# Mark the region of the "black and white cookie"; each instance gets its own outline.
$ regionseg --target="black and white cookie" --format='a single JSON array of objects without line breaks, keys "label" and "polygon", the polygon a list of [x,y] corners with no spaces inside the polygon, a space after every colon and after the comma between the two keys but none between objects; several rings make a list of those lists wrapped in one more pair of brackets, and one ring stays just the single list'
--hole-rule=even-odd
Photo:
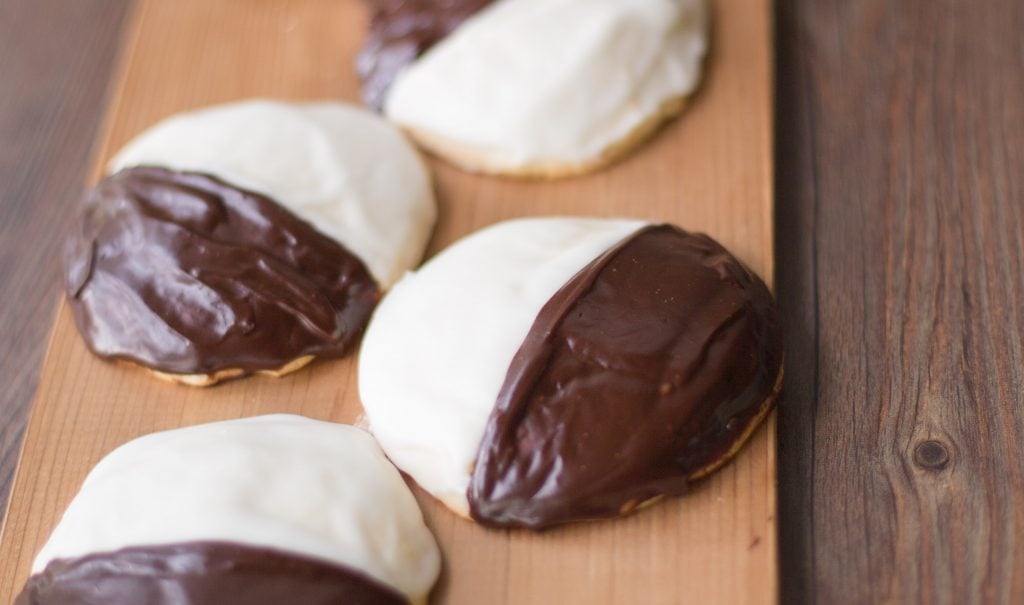
[{"label": "black and white cookie", "polygon": [[592,170],[619,157],[649,136],[662,122],[681,111],[685,98],[697,88],[707,47],[708,11],[703,0],[457,0],[448,3],[422,0],[372,0],[374,12],[367,43],[357,61],[366,99],[430,150],[470,170],[514,175],[558,177]]},{"label": "black and white cookie", "polygon": [[32,574],[17,602],[23,605],[52,605],[68,603],[211,605],[230,603],[260,604],[423,603],[439,573],[441,555],[412,494],[370,435],[357,428],[287,415],[275,415],[201,425],[143,436],[116,449],[95,466],[34,562]]},{"label": "black and white cookie", "polygon": [[399,131],[371,112],[337,103],[295,104],[255,100],[204,109],[170,117],[134,138],[110,163],[110,175],[86,195],[80,222],[67,247],[67,292],[79,329],[92,350],[100,356],[131,361],[175,381],[199,385],[256,372],[278,375],[297,369],[315,357],[337,357],[351,351],[381,293],[419,262],[434,224],[436,209],[429,175],[421,159]]},{"label": "black and white cookie", "polygon": [[360,393],[371,430],[395,464],[453,510],[487,525],[541,528],[570,521],[622,515],[659,497],[684,493],[690,482],[716,469],[734,454],[769,410],[779,389],[782,370],[781,335],[773,299],[766,285],[719,244],[706,236],[637,221],[571,218],[534,218],[500,223],[463,238],[398,283],[380,304],[364,338],[359,361]]}]

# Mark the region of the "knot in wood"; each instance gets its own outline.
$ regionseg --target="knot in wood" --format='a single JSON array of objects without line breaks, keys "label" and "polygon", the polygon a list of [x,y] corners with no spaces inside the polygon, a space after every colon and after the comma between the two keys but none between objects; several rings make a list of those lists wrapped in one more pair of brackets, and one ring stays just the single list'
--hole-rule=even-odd
[{"label": "knot in wood", "polygon": [[918,444],[914,451],[914,460],[917,465],[928,470],[938,471],[942,470],[948,465],[949,459],[949,452],[947,446],[941,442],[936,440],[927,440]]}]

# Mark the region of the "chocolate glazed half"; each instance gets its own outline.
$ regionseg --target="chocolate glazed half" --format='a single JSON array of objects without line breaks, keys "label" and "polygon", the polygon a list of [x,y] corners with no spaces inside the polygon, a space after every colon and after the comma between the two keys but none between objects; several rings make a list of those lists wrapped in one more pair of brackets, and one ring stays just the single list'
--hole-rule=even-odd
[{"label": "chocolate glazed half", "polygon": [[366,0],[372,12],[368,39],[357,57],[356,70],[362,83],[362,96],[368,105],[378,110],[382,109],[390,86],[400,71],[453,31],[471,16],[495,0]]},{"label": "chocolate glazed half", "polygon": [[66,292],[79,329],[91,349],[100,356],[129,360],[162,372],[191,375],[238,368],[243,373],[277,369],[302,356],[343,356],[355,344],[380,296],[379,288],[359,258],[267,197],[236,188],[208,175],[142,167],[125,170],[104,179],[86,197],[80,227],[71,237],[66,252]]},{"label": "chocolate glazed half", "polygon": [[542,528],[571,521],[619,516],[658,496],[683,494],[692,480],[724,462],[740,446],[773,403],[782,369],[783,348],[776,308],[767,286],[713,239],[666,225],[644,228],[582,269],[543,307],[510,366],[483,438],[468,491],[472,518],[487,526]]},{"label": "chocolate glazed half", "polygon": [[408,602],[403,595],[359,572],[334,564],[265,548],[218,542],[196,542],[170,545],[132,547],[108,553],[90,554],[79,558],[54,560],[42,572],[31,577],[14,605],[278,605],[292,603],[306,605],[400,605]]}]

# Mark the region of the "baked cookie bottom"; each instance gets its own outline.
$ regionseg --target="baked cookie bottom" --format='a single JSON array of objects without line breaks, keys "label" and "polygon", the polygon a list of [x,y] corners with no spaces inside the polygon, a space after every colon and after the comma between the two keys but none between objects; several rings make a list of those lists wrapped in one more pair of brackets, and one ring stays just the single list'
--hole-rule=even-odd
[{"label": "baked cookie bottom", "polygon": [[288,362],[279,368],[267,370],[259,370],[248,372],[240,368],[229,368],[206,374],[181,374],[164,372],[130,362],[124,363],[142,368],[157,378],[169,382],[195,387],[206,387],[213,386],[221,382],[254,374],[269,376],[279,378],[298,370],[305,366],[315,359],[315,355],[305,355]]},{"label": "baked cookie bottom", "polygon": [[544,179],[551,180],[578,176],[599,170],[623,158],[653,137],[663,125],[683,112],[691,95],[685,95],[667,100],[659,108],[624,137],[612,143],[593,158],[562,163],[530,163],[511,165],[493,162],[483,158],[470,146],[429,132],[404,125],[399,126],[426,151],[451,163],[466,172],[525,179]]}]

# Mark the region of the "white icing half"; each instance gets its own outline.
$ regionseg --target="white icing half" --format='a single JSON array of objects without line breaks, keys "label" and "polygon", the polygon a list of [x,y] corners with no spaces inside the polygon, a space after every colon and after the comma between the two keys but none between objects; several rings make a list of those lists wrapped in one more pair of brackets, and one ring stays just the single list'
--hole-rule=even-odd
[{"label": "white icing half", "polygon": [[420,260],[437,215],[429,173],[419,156],[401,132],[371,112],[339,103],[294,104],[263,100],[249,100],[175,115],[146,130],[120,151],[108,165],[111,172],[137,165],[154,165],[181,171],[195,171],[210,174],[236,186],[265,194],[356,254],[383,288],[387,288]]},{"label": "white icing half", "polygon": [[417,601],[426,596],[440,572],[440,553],[411,492],[370,435],[354,427],[287,415],[274,415],[207,424],[147,435],[121,446],[97,463],[35,561],[33,571],[39,572],[53,559],[111,551],[130,546],[170,544],[193,541],[226,541],[273,548],[335,562],[361,571]]},{"label": "white icing half", "polygon": [[500,0],[470,18],[397,76],[385,101],[385,114],[429,145],[483,170],[512,173],[539,167],[579,167],[591,164],[616,143],[622,142],[665,109],[666,104],[691,93],[697,85],[707,45],[707,10],[704,0]]},{"label": "white icing half", "polygon": [[534,218],[503,222],[477,232],[453,244],[414,273],[407,274],[380,303],[366,333],[359,358],[359,390],[371,430],[395,464],[455,511],[468,516],[466,491],[479,445],[509,366],[543,305],[583,267],[645,224],[639,221],[571,218]]}]

